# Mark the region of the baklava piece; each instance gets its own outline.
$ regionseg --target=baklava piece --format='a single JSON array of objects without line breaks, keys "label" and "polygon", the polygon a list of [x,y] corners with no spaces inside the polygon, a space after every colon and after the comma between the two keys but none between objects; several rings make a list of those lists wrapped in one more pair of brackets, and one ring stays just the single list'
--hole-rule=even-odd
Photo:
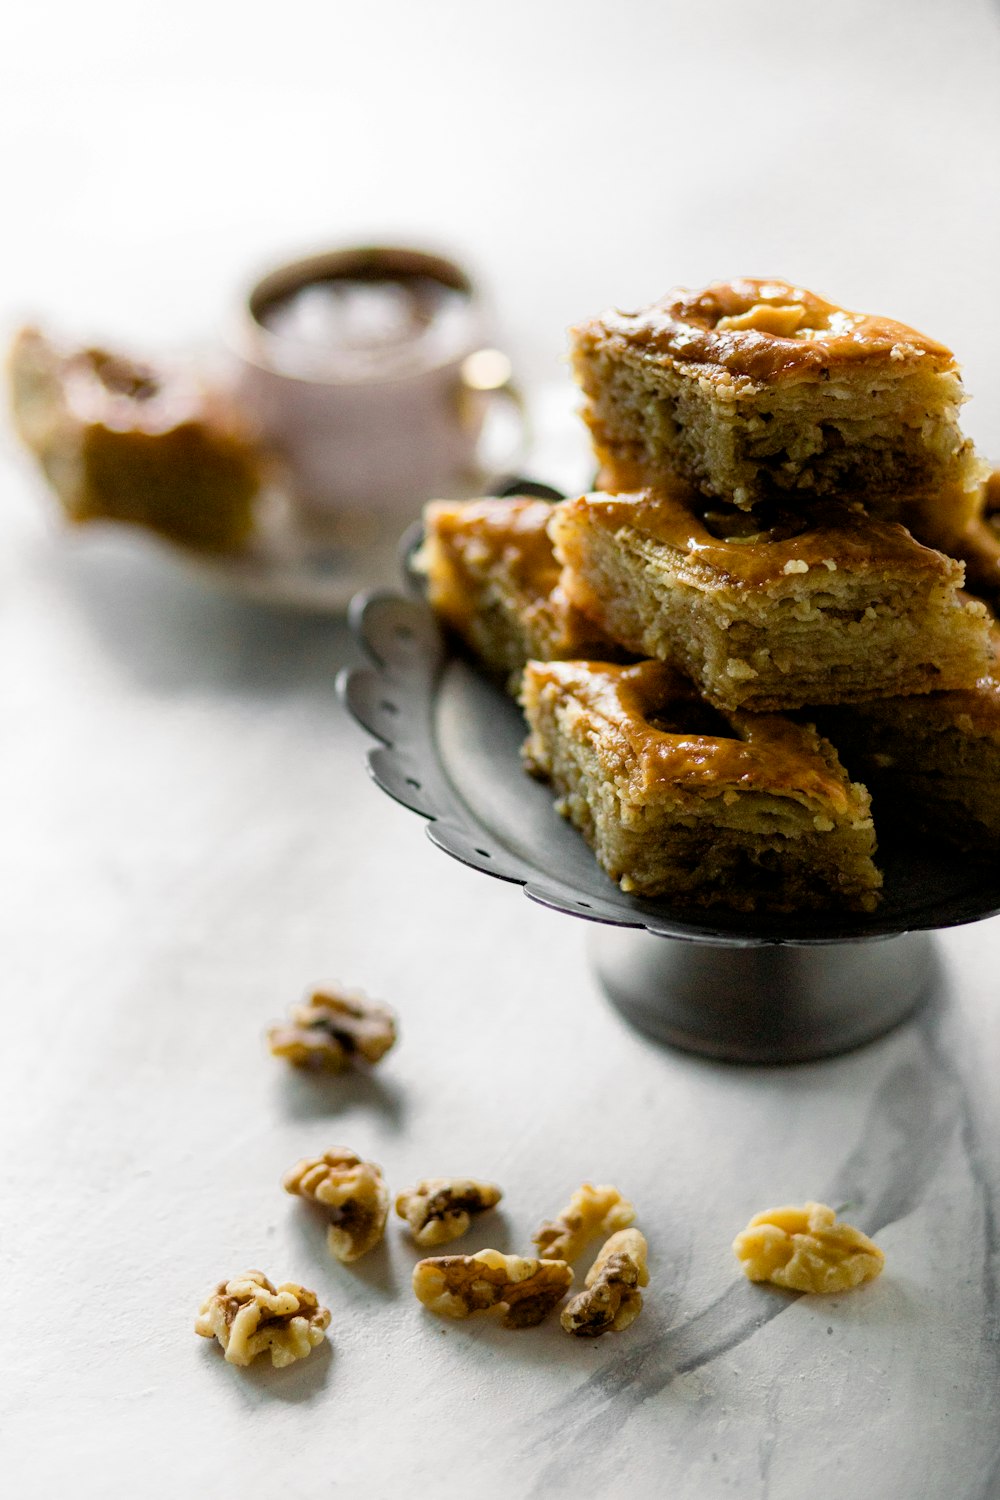
[{"label": "baklava piece", "polygon": [[828,710],[821,720],[823,729],[832,735],[852,773],[863,775],[874,796],[879,815],[968,851],[996,852],[1000,847],[1000,633],[994,633],[995,667],[971,689],[931,694],[920,698],[893,698]]},{"label": "baklava piece", "polygon": [[1000,594],[1000,469],[994,469],[985,473],[977,495],[975,513],[957,537],[949,539],[944,549],[965,563],[967,586],[974,592],[983,594],[995,602]]},{"label": "baklava piece", "polygon": [[432,502],[424,511],[425,541],[417,563],[427,579],[428,599],[435,611],[491,670],[512,678],[529,658],[548,659],[595,655],[604,658],[615,652],[593,624],[569,603],[560,586],[560,573],[546,529],[556,505],[538,498],[483,498],[466,502]]},{"label": "baklava piece", "polygon": [[15,338],[8,362],[14,424],[19,435],[35,456],[72,522],[103,520],[140,524],[181,544],[201,550],[222,551],[240,547],[253,527],[253,502],[261,484],[261,459],[220,393],[209,390],[182,369],[137,361],[99,349],[60,349],[35,329],[24,329]]},{"label": "baklava piece", "polygon": [[900,524],[872,520],[857,503],[828,500],[818,503],[810,520],[769,506],[749,514],[676,487],[615,497],[588,496],[559,505],[550,524],[567,596],[610,636],[634,653],[674,661],[691,676],[706,698],[721,708],[769,711],[971,686],[990,667],[989,622],[985,605],[961,596],[962,564],[916,542]]},{"label": "baklava piece", "polygon": [[643,312],[610,311],[579,326],[572,334],[575,373],[588,401],[584,412],[604,474],[599,486],[616,492],[656,484],[674,474],[745,509],[782,495],[796,503],[825,493],[860,497],[877,513],[897,514],[900,495],[939,496],[950,511],[972,504],[977,462],[957,423],[963,390],[954,355],[941,344],[900,323],[847,310],[781,280],[741,279],[715,283],[700,291],[675,289]]},{"label": "baklava piece", "polygon": [[812,729],[776,716],[716,713],[703,702],[681,674],[664,663],[649,661],[625,667],[585,662],[529,663],[524,673],[523,700],[531,731],[524,750],[528,768],[550,780],[558,796],[557,808],[584,834],[605,870],[626,891],[698,905],[723,903],[739,910],[874,909],[881,878],[872,861],[875,841],[866,788],[850,784],[833,748]]}]

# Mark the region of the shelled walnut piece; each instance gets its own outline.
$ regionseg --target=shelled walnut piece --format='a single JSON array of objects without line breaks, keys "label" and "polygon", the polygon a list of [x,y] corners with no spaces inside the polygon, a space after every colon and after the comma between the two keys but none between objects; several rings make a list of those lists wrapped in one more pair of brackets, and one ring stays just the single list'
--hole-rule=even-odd
[{"label": "shelled walnut piece", "polygon": [[285,1177],[282,1184],[288,1193],[302,1197],[321,1205],[331,1217],[326,1240],[330,1251],[342,1263],[352,1263],[371,1250],[382,1239],[389,1207],[389,1194],[378,1165],[362,1159],[348,1148],[332,1148],[319,1157],[301,1159]]},{"label": "shelled walnut piece", "polygon": [[574,1298],[561,1313],[561,1325],[566,1332],[583,1337],[594,1337],[610,1331],[620,1332],[636,1320],[641,1310],[643,1300],[639,1287],[647,1286],[649,1279],[647,1261],[648,1246],[645,1237],[636,1228],[628,1228],[614,1234],[606,1241],[585,1280],[585,1289]]},{"label": "shelled walnut piece", "polygon": [[543,1222],[532,1238],[541,1255],[572,1262],[581,1254],[589,1240],[599,1234],[607,1236],[630,1225],[636,1216],[633,1206],[613,1185],[594,1186],[585,1182],[574,1194],[554,1220]]},{"label": "shelled walnut piece", "polygon": [[852,1226],[837,1221],[835,1211],[822,1203],[808,1202],[801,1207],[787,1206],[761,1212],[752,1218],[746,1230],[737,1236],[732,1247],[748,1278],[807,1293],[833,1293],[847,1291],[881,1274],[885,1254],[868,1237]]},{"label": "shelled walnut piece", "polygon": [[276,1288],[261,1271],[252,1270],[219,1284],[215,1292],[203,1303],[195,1324],[195,1332],[205,1338],[215,1337],[223,1349],[227,1362],[246,1367],[260,1354],[269,1351],[273,1366],[283,1367],[309,1355],[314,1348],[324,1341],[331,1316],[329,1310],[321,1306],[315,1293],[295,1283],[284,1283]]},{"label": "shelled walnut piece", "polygon": [[432,1178],[420,1180],[414,1188],[406,1190],[397,1196],[395,1207],[398,1215],[407,1222],[414,1241],[421,1246],[434,1246],[455,1240],[467,1231],[473,1217],[495,1206],[502,1198],[502,1190],[494,1184],[465,1178]]},{"label": "shelled walnut piece", "polygon": [[268,1041],[272,1055],[284,1057],[295,1066],[337,1073],[344,1072],[360,1059],[370,1064],[376,1064],[393,1045],[397,1036],[396,1018],[391,1008],[368,999],[363,993],[332,987],[314,992],[306,1003],[292,1007],[290,1022],[269,1028]]},{"label": "shelled walnut piece", "polygon": [[573,1280],[573,1271],[563,1260],[524,1258],[486,1248],[471,1256],[448,1256],[423,1259],[414,1267],[412,1283],[416,1297],[436,1315],[462,1319],[474,1313],[503,1309],[502,1325],[509,1328],[524,1328],[538,1325],[564,1296]]}]

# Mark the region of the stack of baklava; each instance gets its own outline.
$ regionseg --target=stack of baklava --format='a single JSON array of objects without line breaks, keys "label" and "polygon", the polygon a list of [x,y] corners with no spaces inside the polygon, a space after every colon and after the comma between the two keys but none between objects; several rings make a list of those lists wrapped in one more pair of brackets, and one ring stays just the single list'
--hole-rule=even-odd
[{"label": "stack of baklava", "polygon": [[781,281],[741,280],[672,294],[640,314],[607,313],[573,331],[573,355],[599,468],[598,492],[555,504],[523,497],[428,506],[424,560],[432,605],[489,667],[516,681],[531,730],[525,751],[528,768],[552,781],[561,811],[584,833],[610,876],[638,895],[748,910],[873,909],[880,897],[870,785],[879,822],[892,819],[970,850],[1000,846],[1000,683],[991,615],[984,603],[961,592],[965,574],[985,588],[1000,579],[1000,548],[986,518],[989,482],[957,420],[963,387],[949,350],[901,324],[848,311]]}]

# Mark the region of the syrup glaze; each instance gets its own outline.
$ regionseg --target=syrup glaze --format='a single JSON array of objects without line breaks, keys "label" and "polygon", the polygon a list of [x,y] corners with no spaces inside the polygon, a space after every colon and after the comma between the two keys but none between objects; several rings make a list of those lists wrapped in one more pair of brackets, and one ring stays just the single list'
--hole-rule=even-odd
[{"label": "syrup glaze", "polygon": [[686,707],[697,724],[703,715],[703,703],[688,679],[664,662],[649,660],[627,666],[575,661],[530,664],[527,670],[535,685],[555,684],[563,697],[572,695],[592,723],[595,736],[623,754],[628,763],[635,764],[639,790],[666,783],[702,796],[723,795],[727,789],[789,795],[803,802],[818,802],[843,814],[853,803],[847,780],[825,761],[813,731],[778,715],[729,713],[722,715],[731,727],[730,736],[664,731],[653,720],[682,724]]},{"label": "syrup glaze", "polygon": [[824,378],[833,367],[868,362],[898,366],[900,374],[918,364],[930,365],[937,371],[957,369],[953,354],[944,345],[894,320],[853,312],[792,284],[776,279],[743,278],[712,284],[701,290],[674,289],[647,309],[630,313],[612,309],[574,331],[581,348],[598,346],[610,337],[641,354],[668,363],[715,367],[760,383],[798,377]]},{"label": "syrup glaze", "polygon": [[[793,591],[798,577],[817,567],[830,576],[841,570],[854,574],[895,569],[937,576],[944,581],[960,583],[960,565],[917,542],[901,524],[873,519],[858,502],[835,500],[814,501],[807,514],[773,506],[747,513],[679,486],[669,489],[647,489],[628,495],[591,494],[563,503],[556,511],[565,513],[567,529],[579,521],[615,532],[624,527],[632,528],[682,554],[690,566],[723,575],[735,586],[760,587],[786,582]],[[557,515],[551,529],[558,546],[562,524]]]},{"label": "syrup glaze", "polygon": [[[471,579],[502,564],[523,594],[540,601],[552,595],[558,588],[560,573],[546,529],[554,507],[549,501],[524,497],[498,498],[489,497],[458,503],[433,501],[423,511],[426,535],[446,546],[451,563]],[[477,614],[473,592],[463,588],[445,601],[435,596],[432,601],[457,627]],[[432,594],[442,581],[435,575],[431,576]]]}]

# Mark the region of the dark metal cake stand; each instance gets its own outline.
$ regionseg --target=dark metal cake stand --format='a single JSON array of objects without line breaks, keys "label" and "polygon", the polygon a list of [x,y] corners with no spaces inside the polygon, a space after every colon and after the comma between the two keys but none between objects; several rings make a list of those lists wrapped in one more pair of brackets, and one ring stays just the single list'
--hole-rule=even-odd
[{"label": "dark metal cake stand", "polygon": [[784,1063],[834,1055],[868,1042],[903,1021],[931,991],[938,968],[931,930],[976,921],[1000,911],[1000,871],[955,854],[883,840],[878,857],[885,874],[884,900],[873,915],[835,914],[784,916],[687,909],[626,895],[608,879],[579,834],[555,812],[550,788],[527,777],[519,759],[526,726],[514,700],[459,653],[442,631],[422,598],[374,593],[354,600],[350,619],[372,665],[343,672],[337,687],[352,715],[382,743],[367,754],[372,777],[386,793],[429,820],[428,837],[445,852],[485,874],[520,884],[533,901],[595,923],[594,960],[602,984],[618,1010],[643,1031],[680,1047],[735,1062]]}]

